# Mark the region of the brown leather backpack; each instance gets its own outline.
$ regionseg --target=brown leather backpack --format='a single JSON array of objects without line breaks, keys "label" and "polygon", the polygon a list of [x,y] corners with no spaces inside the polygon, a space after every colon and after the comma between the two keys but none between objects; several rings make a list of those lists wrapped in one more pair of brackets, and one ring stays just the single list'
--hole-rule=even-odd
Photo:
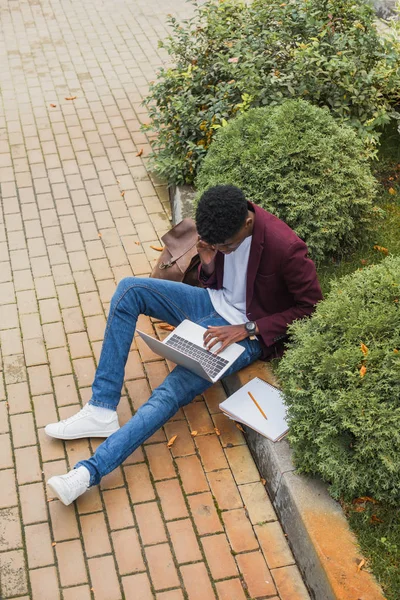
[{"label": "brown leather backpack", "polygon": [[184,283],[195,286],[200,286],[197,273],[200,260],[196,246],[198,239],[198,235],[195,223],[191,218],[186,218],[161,237],[164,246],[163,250],[150,276],[150,277],[170,280]]}]

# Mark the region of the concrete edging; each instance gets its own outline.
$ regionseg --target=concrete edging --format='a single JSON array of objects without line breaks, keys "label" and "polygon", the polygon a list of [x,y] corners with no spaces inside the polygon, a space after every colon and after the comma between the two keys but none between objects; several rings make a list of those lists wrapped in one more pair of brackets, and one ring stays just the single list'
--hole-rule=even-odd
[{"label": "concrete edging", "polygon": [[[245,427],[246,439],[261,475],[266,480],[266,486],[272,502],[290,542],[293,553],[307,585],[315,600],[385,600],[381,589],[372,575],[366,571],[357,569],[358,563],[361,557],[356,538],[351,531],[339,504],[330,497],[325,484],[320,479],[301,476],[296,473],[289,444],[285,439],[277,443],[273,443],[256,432]],[[223,384],[228,394],[232,394],[253,377],[257,376],[274,385],[278,384],[269,365],[260,361],[223,380]],[[194,188],[186,185],[169,188],[173,219],[173,225],[179,222],[185,217],[193,217]]]}]

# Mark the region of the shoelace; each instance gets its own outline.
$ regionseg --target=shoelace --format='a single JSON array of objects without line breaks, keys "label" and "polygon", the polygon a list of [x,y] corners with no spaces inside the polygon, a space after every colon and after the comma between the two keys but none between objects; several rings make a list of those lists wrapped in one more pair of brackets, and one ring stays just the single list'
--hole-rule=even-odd
[{"label": "shoelace", "polygon": [[72,470],[72,471],[68,473],[64,476],[64,480],[67,484],[68,485],[76,488],[86,484],[82,481],[80,479],[80,473],[77,472],[77,470]]},{"label": "shoelace", "polygon": [[77,413],[68,418],[61,421],[62,424],[69,424],[75,421],[83,415],[87,414],[91,412],[88,404],[87,404]]}]

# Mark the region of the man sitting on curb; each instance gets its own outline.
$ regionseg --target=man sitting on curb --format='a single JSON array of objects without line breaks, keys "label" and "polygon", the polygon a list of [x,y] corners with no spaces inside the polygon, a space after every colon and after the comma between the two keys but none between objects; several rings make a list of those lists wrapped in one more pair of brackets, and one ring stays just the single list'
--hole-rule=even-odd
[{"label": "man sitting on curb", "polygon": [[266,359],[281,354],[287,327],[294,320],[311,314],[316,304],[322,297],[313,262],[308,258],[306,245],[287,225],[263,209],[246,201],[244,193],[233,185],[211,187],[201,196],[196,213],[196,224],[199,235],[198,250],[201,261],[199,276],[204,287],[192,287],[185,284],[150,278],[126,278],[120,282],[112,299],[99,363],[92,388],[92,399],[83,409],[68,419],[46,426],[45,431],[49,436],[65,440],[89,437],[107,437],[90,459],[81,461],[68,474],[49,478],[48,485],[64,504],[68,505],[119,465],[139,446],[167,422],[178,410],[207,389],[212,384],[181,366],[176,366],[129,421],[120,429],[116,411],[123,383],[125,366],[134,335],[138,316],[142,314],[156,318],[175,326],[188,319],[205,327],[204,344],[209,349],[221,341],[220,351],[233,342],[241,344],[246,349],[229,369],[226,375],[241,369],[259,358]]}]

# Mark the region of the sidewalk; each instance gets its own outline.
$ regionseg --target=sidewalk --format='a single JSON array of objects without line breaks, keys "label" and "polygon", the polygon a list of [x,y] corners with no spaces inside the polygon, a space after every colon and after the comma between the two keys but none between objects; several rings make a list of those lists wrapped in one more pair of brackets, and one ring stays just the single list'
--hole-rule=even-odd
[{"label": "sidewalk", "polygon": [[[148,274],[159,253],[151,247],[160,245],[159,237],[170,228],[167,189],[148,175],[145,159],[151,149],[139,125],[147,119],[140,102],[164,57],[157,48],[158,39],[166,36],[165,15],[172,12],[183,18],[191,8],[182,0],[115,1],[13,0],[0,10],[0,339],[0,598],[24,600],[233,600],[258,599],[305,600],[309,597],[241,431],[218,411],[218,403],[225,397],[220,384],[185,408],[112,473],[69,508],[50,496],[44,482],[50,475],[63,473],[95,450],[98,440],[62,442],[45,437],[43,426],[49,422],[72,415],[90,398],[90,387],[101,348],[109,302],[118,281],[127,276]],[[131,349],[119,411],[120,422],[125,423],[168,373],[168,366],[136,339]],[[154,333],[158,328],[147,318],[141,318],[141,328]],[[167,441],[176,435],[175,443],[168,449]]]}]

